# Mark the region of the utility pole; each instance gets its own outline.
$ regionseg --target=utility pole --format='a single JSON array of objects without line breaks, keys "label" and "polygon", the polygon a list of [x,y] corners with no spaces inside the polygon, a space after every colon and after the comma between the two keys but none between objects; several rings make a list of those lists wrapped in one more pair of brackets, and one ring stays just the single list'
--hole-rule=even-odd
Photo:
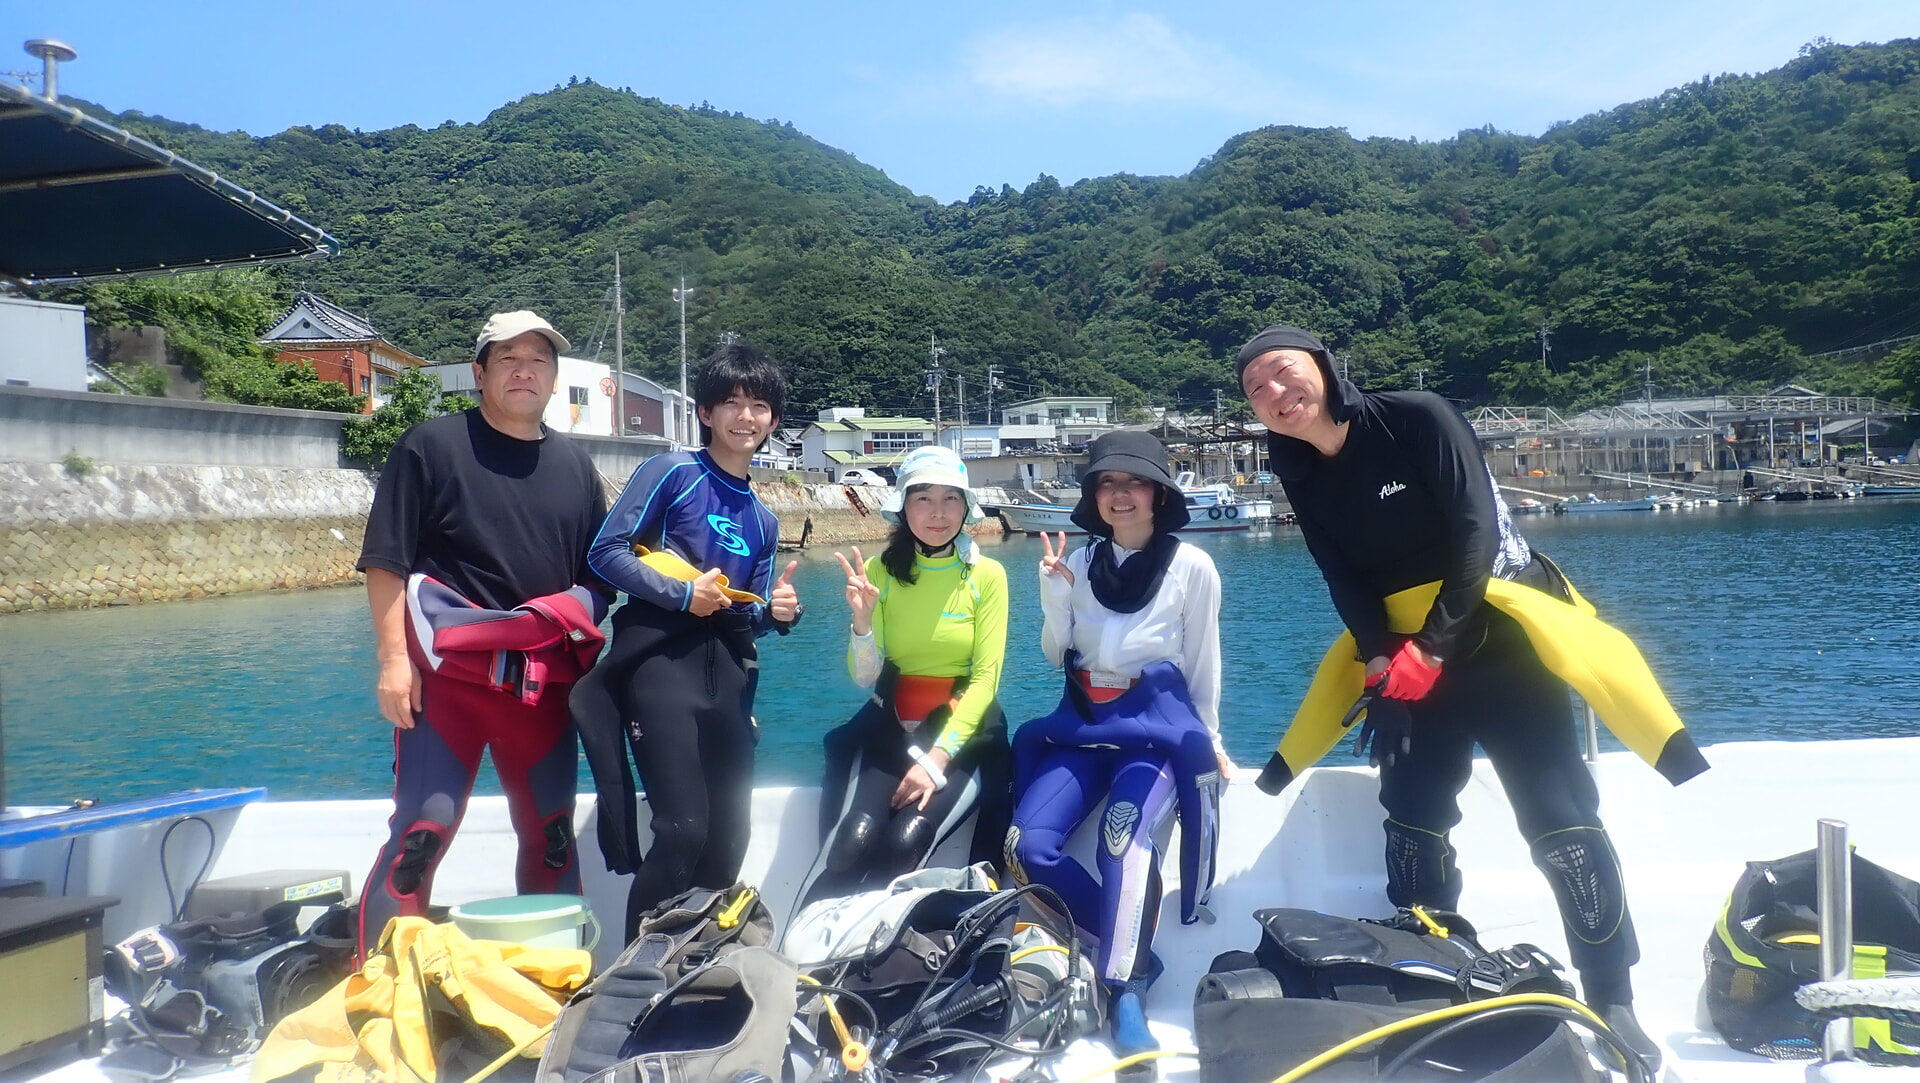
[{"label": "utility pole", "polygon": [[1222,399],[1222,393],[1220,389],[1216,388],[1214,392],[1214,421],[1218,424],[1223,410]]},{"label": "utility pole", "polygon": [[1425,367],[1418,367],[1414,369],[1417,382],[1417,389],[1424,390],[1424,377],[1427,370]]},{"label": "utility pole", "polygon": [[1551,372],[1550,355],[1550,344],[1551,326],[1549,322],[1543,320],[1539,328],[1538,333],[1541,349],[1541,360],[1544,368]]},{"label": "utility pole", "polygon": [[946,351],[938,345],[936,336],[930,331],[930,368],[928,374],[928,387],[933,390],[935,399],[934,443],[941,444],[940,429],[942,417],[941,396],[941,388],[944,378],[944,371],[941,365],[941,359]]},{"label": "utility pole", "polygon": [[616,432],[623,437],[627,435],[624,407],[624,341],[623,337],[624,297],[622,286],[620,252],[615,252],[615,328],[616,350],[614,406],[616,417]]},{"label": "utility pole", "polygon": [[672,292],[673,299],[678,302],[680,321],[680,400],[681,420],[676,440],[684,446],[689,446],[696,442],[691,435],[694,431],[692,415],[687,388],[686,305],[688,299],[694,291],[686,287],[684,274],[680,279],[680,287]]},{"label": "utility pole", "polygon": [[992,425],[997,425],[994,415],[993,408],[994,391],[999,388],[1000,384],[998,377],[998,366],[994,364],[989,364],[986,376],[987,390],[987,424]]},{"label": "utility pole", "polygon": [[964,374],[956,372],[956,378],[958,394],[959,431],[954,449],[958,455],[963,452],[966,437],[965,430],[968,420],[966,408]]}]

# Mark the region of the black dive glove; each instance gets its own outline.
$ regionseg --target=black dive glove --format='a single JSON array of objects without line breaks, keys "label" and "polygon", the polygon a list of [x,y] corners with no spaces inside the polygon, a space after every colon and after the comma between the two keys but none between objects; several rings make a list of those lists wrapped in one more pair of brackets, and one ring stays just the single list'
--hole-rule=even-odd
[{"label": "black dive glove", "polygon": [[1371,765],[1377,768],[1391,766],[1410,751],[1412,720],[1407,705],[1402,701],[1375,695],[1366,706],[1366,717],[1354,751],[1356,755],[1367,754]]}]

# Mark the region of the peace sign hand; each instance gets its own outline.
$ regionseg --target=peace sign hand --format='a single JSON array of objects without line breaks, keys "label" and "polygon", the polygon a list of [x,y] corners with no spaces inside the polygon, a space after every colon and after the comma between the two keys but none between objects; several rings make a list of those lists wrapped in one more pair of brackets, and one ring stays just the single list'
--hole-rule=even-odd
[{"label": "peace sign hand", "polygon": [[864,636],[871,632],[873,614],[879,599],[879,590],[869,579],[865,570],[866,560],[857,545],[853,548],[854,560],[850,563],[843,554],[835,553],[847,576],[845,595],[852,612],[852,627],[855,634]]},{"label": "peace sign hand", "polygon": [[796,591],[791,582],[792,577],[798,566],[798,560],[790,562],[773,587],[769,599],[771,617],[783,623],[790,623],[796,619],[800,608]]},{"label": "peace sign hand", "polygon": [[1066,533],[1060,532],[1057,536],[1057,549],[1054,539],[1042,531],[1041,536],[1043,542],[1044,554],[1040,566],[1041,574],[1061,576],[1070,586],[1074,581],[1074,576],[1067,562],[1068,551]]}]

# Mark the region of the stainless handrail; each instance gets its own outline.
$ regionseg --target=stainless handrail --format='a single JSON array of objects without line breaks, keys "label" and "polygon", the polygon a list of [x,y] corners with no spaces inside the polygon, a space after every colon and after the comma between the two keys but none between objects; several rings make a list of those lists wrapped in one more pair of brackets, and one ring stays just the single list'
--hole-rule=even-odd
[{"label": "stainless handrail", "polygon": [[[1825,982],[1851,980],[1853,940],[1851,866],[1847,824],[1840,820],[1824,818],[1818,821],[1817,861],[1821,980]],[[1851,1060],[1854,1056],[1853,1019],[1841,1018],[1827,1022],[1822,1035],[1823,1061]]]}]

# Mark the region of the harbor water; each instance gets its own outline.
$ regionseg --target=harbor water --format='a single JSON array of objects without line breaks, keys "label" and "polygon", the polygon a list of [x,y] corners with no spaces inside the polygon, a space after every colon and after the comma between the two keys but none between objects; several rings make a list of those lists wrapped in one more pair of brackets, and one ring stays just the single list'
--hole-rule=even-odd
[{"label": "harbor water", "polygon": [[[364,591],[340,589],[0,617],[0,725],[4,726],[7,797],[12,804],[64,804],[77,798],[124,799],[195,787],[261,785],[280,798],[379,797],[390,792],[390,729],[372,706],[373,654]],[[1920,732],[1920,500],[1861,500],[1519,519],[1531,542],[1558,561],[1601,614],[1635,638],[1700,743],[1905,736]],[[1283,527],[1264,532],[1196,536],[1223,576],[1223,728],[1231,755],[1248,771],[1263,765],[1339,623],[1296,529]],[[795,634],[762,640],[758,767],[762,784],[817,782],[820,735],[852,714],[865,696],[846,678],[844,578],[829,549],[807,553],[795,580],[808,612]],[[1014,597],[1002,699],[1011,721],[1050,710],[1061,684],[1039,651],[1038,539],[1017,537],[984,541],[984,551],[1007,564]],[[489,771],[481,772],[481,790],[498,793]],[[1328,762],[1354,763],[1343,747]]]}]

